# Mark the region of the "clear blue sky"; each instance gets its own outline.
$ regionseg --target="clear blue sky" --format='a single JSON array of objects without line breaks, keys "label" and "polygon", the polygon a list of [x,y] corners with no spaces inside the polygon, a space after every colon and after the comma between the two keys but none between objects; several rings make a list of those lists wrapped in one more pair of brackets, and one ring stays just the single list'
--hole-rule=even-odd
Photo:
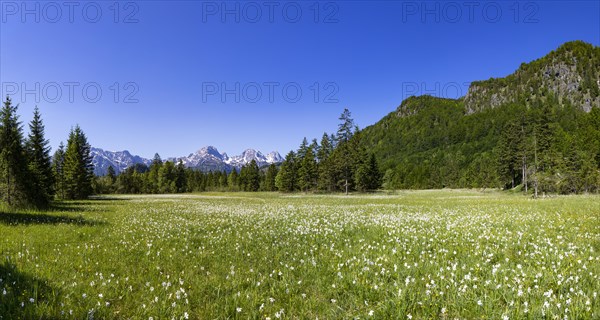
[{"label": "clear blue sky", "polygon": [[[158,151],[164,157],[186,155],[206,145],[214,145],[232,155],[248,148],[285,153],[296,148],[304,137],[320,139],[322,133],[335,131],[341,111],[349,107],[359,127],[369,126],[394,109],[409,95],[427,93],[439,96],[455,97],[465,95],[469,81],[507,76],[521,64],[540,57],[567,41],[582,40],[600,46],[600,5],[598,1],[454,1],[391,1],[289,2],[137,1],[134,5],[121,2],[115,7],[112,1],[80,2],[76,7],[66,2],[18,2],[1,0],[0,75],[3,96],[13,92],[13,101],[20,103],[21,121],[28,122],[35,104],[40,107],[52,147],[65,140],[70,127],[78,123],[86,133],[91,145],[110,150],[127,150],[148,158]],[[23,90],[34,92],[22,96]]]}]

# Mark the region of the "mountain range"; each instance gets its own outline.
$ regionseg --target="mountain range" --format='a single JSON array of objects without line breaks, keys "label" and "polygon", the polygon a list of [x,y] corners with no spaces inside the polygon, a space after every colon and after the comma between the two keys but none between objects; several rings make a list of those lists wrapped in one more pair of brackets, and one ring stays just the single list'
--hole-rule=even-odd
[{"label": "mountain range", "polygon": [[[281,156],[276,150],[265,155],[259,151],[252,149],[247,149],[240,155],[230,157],[225,153],[221,153],[213,146],[206,146],[193,153],[183,157],[174,157],[168,158],[165,160],[177,162],[181,160],[186,167],[204,171],[225,171],[229,172],[234,169],[238,170],[243,166],[255,160],[259,167],[271,164],[281,163],[283,160]],[[153,161],[136,155],[132,155],[128,150],[114,152],[105,150],[98,148],[91,148],[91,153],[93,160],[95,174],[101,176],[106,174],[110,165],[114,168],[116,173],[122,172],[129,167],[138,164],[149,165]]]}]

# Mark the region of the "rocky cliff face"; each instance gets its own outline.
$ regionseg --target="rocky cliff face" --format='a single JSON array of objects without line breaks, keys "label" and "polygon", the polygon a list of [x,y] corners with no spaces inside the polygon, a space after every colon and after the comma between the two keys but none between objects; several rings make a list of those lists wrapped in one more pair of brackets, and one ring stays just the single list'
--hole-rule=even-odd
[{"label": "rocky cliff face", "polygon": [[555,51],[542,58],[527,64],[522,64],[515,73],[504,78],[491,79],[484,81],[473,82],[464,98],[464,103],[467,114],[474,113],[489,108],[494,108],[507,103],[522,103],[529,105],[536,103],[542,103],[547,99],[557,99],[562,104],[569,103],[589,112],[593,106],[600,106],[600,48],[580,41],[565,43]]}]

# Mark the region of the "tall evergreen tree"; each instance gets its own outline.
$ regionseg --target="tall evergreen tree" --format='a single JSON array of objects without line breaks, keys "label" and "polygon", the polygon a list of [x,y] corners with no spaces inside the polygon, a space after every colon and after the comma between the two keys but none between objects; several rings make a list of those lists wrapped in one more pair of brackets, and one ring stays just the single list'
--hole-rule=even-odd
[{"label": "tall evergreen tree", "polygon": [[300,162],[304,158],[308,150],[309,146],[308,141],[306,137],[304,137],[302,142],[297,152],[296,151],[296,155]]},{"label": "tall evergreen tree", "polygon": [[333,147],[331,141],[328,136],[327,133],[324,133],[321,140],[320,146],[316,154],[317,158],[317,161],[320,163],[325,161],[331,154],[333,150]]},{"label": "tall evergreen tree", "polygon": [[177,191],[175,180],[175,167],[172,161],[166,161],[160,168],[158,175],[158,183],[159,193],[165,194],[174,193]]},{"label": "tall evergreen tree", "polygon": [[219,186],[222,190],[226,190],[228,186],[228,176],[226,171],[224,170],[223,170],[220,175],[219,182]]},{"label": "tall evergreen tree", "polygon": [[521,126],[513,121],[510,121],[503,131],[498,144],[498,152],[499,157],[498,162],[499,175],[507,182],[506,186],[512,189],[519,183],[521,179],[522,157],[520,151],[522,149],[521,144],[522,138],[520,134],[521,132]]},{"label": "tall evergreen tree", "polygon": [[70,132],[65,155],[64,166],[65,188],[65,194],[67,199],[85,199],[92,194],[92,180],[94,176],[92,158],[90,152],[90,146],[84,133],[78,125]]},{"label": "tall evergreen tree", "polygon": [[270,164],[267,170],[265,178],[264,190],[267,191],[276,191],[277,189],[275,183],[278,172],[277,166],[274,164]]},{"label": "tall evergreen tree", "polygon": [[320,147],[316,138],[314,138],[311,142],[309,146],[312,150],[316,158],[316,156],[319,152],[320,151]]},{"label": "tall evergreen tree", "polygon": [[13,207],[30,206],[34,204],[30,188],[31,180],[27,165],[27,159],[23,144],[23,136],[21,124],[18,120],[17,110],[18,106],[13,106],[11,99],[7,97],[3,107],[0,112],[0,199],[9,206]]},{"label": "tall evergreen tree", "polygon": [[61,199],[65,199],[66,196],[65,191],[65,180],[64,169],[65,153],[64,144],[61,142],[58,149],[55,152],[52,159],[52,168],[54,177],[55,185],[55,191],[57,196]]},{"label": "tall evergreen tree", "polygon": [[286,156],[276,177],[276,185],[278,190],[284,192],[291,192],[296,190],[297,186],[297,175],[296,154],[291,150]]},{"label": "tall evergreen tree", "polygon": [[230,191],[235,191],[239,190],[239,175],[236,169],[233,169],[230,173],[228,177],[228,186]]},{"label": "tall evergreen tree", "polygon": [[375,155],[371,153],[368,160],[361,164],[358,168],[356,172],[356,185],[358,190],[363,191],[370,191],[378,189],[381,185],[381,176]]},{"label": "tall evergreen tree", "polygon": [[354,121],[351,116],[351,112],[346,108],[339,117],[340,123],[338,126],[338,129],[336,139],[338,143],[342,143],[347,142],[352,138],[354,132],[355,126]]},{"label": "tall evergreen tree", "polygon": [[176,192],[181,193],[186,192],[187,180],[186,176],[185,167],[181,159],[180,159],[176,167],[175,172],[175,180]]},{"label": "tall evergreen tree", "polygon": [[52,170],[52,166],[49,143],[45,138],[44,133],[44,127],[39,110],[36,106],[34,112],[34,116],[29,125],[30,130],[26,145],[28,160],[29,170],[31,174],[32,182],[32,186],[37,194],[36,199],[38,206],[47,206],[54,195],[54,178]]},{"label": "tall evergreen tree", "polygon": [[325,133],[324,133],[321,140],[321,144],[318,153],[317,151],[318,171],[318,189],[331,192],[335,186],[335,179],[333,174],[332,165],[330,158],[334,148],[334,144],[332,139]]},{"label": "tall evergreen tree", "polygon": [[114,184],[116,180],[116,173],[114,167],[111,165],[110,164],[107,170],[107,176],[111,184]]},{"label": "tall evergreen tree", "polygon": [[353,153],[349,143],[354,134],[355,126],[350,111],[345,108],[339,119],[342,122],[338,125],[338,129],[336,139],[336,147],[333,156],[333,165],[337,173],[337,177],[336,179],[339,187],[347,194],[351,186],[353,176],[352,167],[353,159],[351,158]]},{"label": "tall evergreen tree", "polygon": [[246,171],[245,182],[245,191],[252,191],[250,192],[258,191],[260,186],[260,175],[258,166],[256,161],[254,159],[246,166],[245,167]]},{"label": "tall evergreen tree", "polygon": [[159,172],[162,166],[163,166],[163,162],[159,154],[156,152],[149,168],[149,173],[147,177],[147,181],[146,185],[147,191],[145,192],[152,193],[160,193],[159,182]]},{"label": "tall evergreen tree", "polygon": [[313,151],[312,147],[309,147],[299,165],[298,172],[298,185],[300,189],[306,192],[311,190],[316,187],[317,183],[318,173],[317,169],[317,165]]}]

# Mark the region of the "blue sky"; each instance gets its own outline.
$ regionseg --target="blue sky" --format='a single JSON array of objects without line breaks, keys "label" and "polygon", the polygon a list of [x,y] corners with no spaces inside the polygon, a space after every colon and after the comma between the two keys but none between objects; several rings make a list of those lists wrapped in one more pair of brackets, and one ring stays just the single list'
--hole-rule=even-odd
[{"label": "blue sky", "polygon": [[600,5],[598,1],[384,1],[302,2],[194,1],[80,2],[74,5],[70,2],[2,1],[0,8],[0,78],[3,96],[10,93],[14,101],[20,103],[21,121],[29,122],[34,105],[39,105],[53,149],[64,139],[72,125],[80,124],[93,146],[111,150],[125,150],[149,158],[157,151],[163,157],[187,155],[206,145],[213,145],[231,155],[252,147],[265,152],[276,150],[283,154],[299,145],[303,137],[320,138],[323,132],[335,132],[341,110],[349,107],[359,127],[369,126],[394,109],[408,96],[422,94],[452,97],[465,95],[469,81],[507,76],[521,64],[543,56],[566,41],[581,40],[600,46]]}]

